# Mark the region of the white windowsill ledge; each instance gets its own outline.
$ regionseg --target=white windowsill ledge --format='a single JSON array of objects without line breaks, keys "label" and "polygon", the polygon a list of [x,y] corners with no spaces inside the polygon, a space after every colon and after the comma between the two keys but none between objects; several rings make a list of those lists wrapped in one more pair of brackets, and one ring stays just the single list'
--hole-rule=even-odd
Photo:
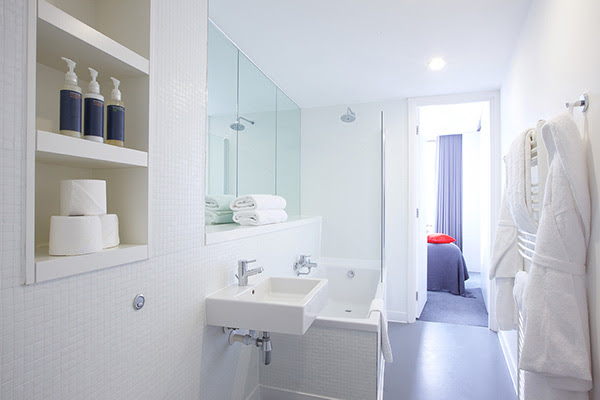
[{"label": "white windowsill ledge", "polygon": [[242,226],[234,223],[230,224],[210,225],[206,225],[205,236],[205,241],[206,245],[221,243],[235,240],[257,236],[294,228],[312,223],[321,223],[322,217],[311,217],[295,216],[288,218],[287,222],[258,226]]}]

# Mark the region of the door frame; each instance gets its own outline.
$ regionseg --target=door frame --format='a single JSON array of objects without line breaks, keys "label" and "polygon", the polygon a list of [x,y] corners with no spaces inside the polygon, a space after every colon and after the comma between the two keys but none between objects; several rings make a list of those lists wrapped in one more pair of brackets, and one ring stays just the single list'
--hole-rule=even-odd
[{"label": "door frame", "polygon": [[[500,91],[486,91],[458,94],[408,98],[408,132],[409,136],[408,145],[408,209],[409,215],[408,238],[408,263],[406,284],[407,304],[407,322],[412,323],[416,321],[417,303],[415,294],[417,290],[417,256],[416,252],[418,241],[417,231],[419,221],[415,211],[418,207],[417,179],[420,166],[417,162],[418,158],[416,154],[418,150],[417,130],[418,108],[423,106],[452,104],[487,101],[490,103],[490,152],[489,156],[490,164],[490,220],[489,229],[486,235],[489,239],[487,249],[487,253],[481,256],[491,260],[491,246],[493,242],[500,204],[501,188],[501,160],[500,133]],[[493,285],[489,285],[487,301],[489,318],[488,327],[496,332],[495,305],[493,300],[495,296]],[[486,275],[481,279],[487,279]]]}]

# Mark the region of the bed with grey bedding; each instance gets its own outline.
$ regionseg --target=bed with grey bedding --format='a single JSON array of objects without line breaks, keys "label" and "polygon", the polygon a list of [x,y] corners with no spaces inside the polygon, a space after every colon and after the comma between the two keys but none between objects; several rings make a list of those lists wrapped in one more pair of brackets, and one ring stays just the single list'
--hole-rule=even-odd
[{"label": "bed with grey bedding", "polygon": [[464,283],[469,277],[465,261],[461,250],[453,243],[435,244],[437,243],[428,243],[428,254],[427,289],[433,291],[446,291],[458,295],[466,295]]}]

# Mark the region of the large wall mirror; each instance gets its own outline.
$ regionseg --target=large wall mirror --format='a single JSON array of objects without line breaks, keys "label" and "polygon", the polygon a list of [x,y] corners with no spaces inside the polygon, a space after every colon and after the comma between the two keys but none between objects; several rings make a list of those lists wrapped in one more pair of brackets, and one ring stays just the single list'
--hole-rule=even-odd
[{"label": "large wall mirror", "polygon": [[287,202],[286,212],[291,216],[300,214],[300,137],[301,109],[248,59],[211,21],[208,36],[208,122],[206,191],[207,195],[228,194],[238,196],[248,194],[276,194],[284,197]]}]

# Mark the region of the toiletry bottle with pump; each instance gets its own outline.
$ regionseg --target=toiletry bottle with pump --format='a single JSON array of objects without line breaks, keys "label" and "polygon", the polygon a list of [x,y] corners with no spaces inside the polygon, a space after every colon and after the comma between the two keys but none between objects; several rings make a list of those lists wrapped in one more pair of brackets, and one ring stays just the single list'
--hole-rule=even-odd
[{"label": "toiletry bottle with pump", "polygon": [[67,63],[69,71],[65,74],[65,82],[60,92],[59,132],[62,134],[77,137],[81,137],[82,94],[81,88],[77,86],[78,82],[77,76],[74,71],[76,63],[68,58],[60,57]]},{"label": "toiletry bottle with pump", "polygon": [[100,93],[100,86],[97,81],[98,72],[92,68],[88,68],[92,79],[89,84],[89,92],[84,95],[84,139],[86,139],[98,142],[103,142],[104,114],[104,98]]},{"label": "toiletry bottle with pump", "polygon": [[107,103],[107,143],[109,144],[123,147],[124,143],[125,111],[124,103],[122,101],[121,93],[119,89],[120,81],[113,77],[111,77],[114,87],[111,93],[111,98]]}]

